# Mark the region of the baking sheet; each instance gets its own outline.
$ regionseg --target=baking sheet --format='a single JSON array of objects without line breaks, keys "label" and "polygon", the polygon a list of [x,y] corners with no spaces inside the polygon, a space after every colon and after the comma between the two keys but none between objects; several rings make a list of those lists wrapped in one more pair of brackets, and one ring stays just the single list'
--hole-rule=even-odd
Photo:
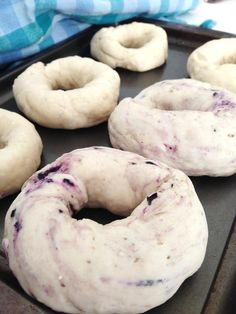
[{"label": "baking sheet", "polygon": [[[192,278],[187,279],[178,291],[168,302],[148,312],[154,314],[198,314],[204,311],[214,280],[217,276],[220,264],[228,238],[235,218],[236,208],[236,175],[226,178],[213,178],[207,177],[191,178],[205,210],[209,228],[209,241],[205,260],[200,270]],[[146,87],[158,81],[166,79],[173,79],[187,77],[186,64],[189,53],[196,47],[210,39],[228,35],[217,32],[163,23],[168,32],[169,44],[169,54],[167,63],[161,67],[144,73],[139,73],[118,69],[121,79],[121,88],[120,99],[128,96],[133,97]],[[42,166],[54,160],[62,154],[78,148],[96,145],[110,146],[107,129],[107,123],[87,129],[73,130],[55,130],[36,126],[42,138],[44,145],[42,161]],[[65,43],[26,62],[12,72],[3,76],[0,83],[0,107],[18,112],[11,91],[11,86],[14,79],[27,65],[38,59],[48,62],[56,58],[71,55],[89,56],[89,40],[97,28],[92,28]],[[54,312],[29,298],[19,286],[13,276],[6,267],[0,266],[0,281],[2,281],[19,293],[43,313],[52,313]],[[116,217],[104,210],[90,210],[82,210],[78,218],[88,217],[103,223],[107,223]],[[0,237],[2,240],[4,216],[10,204],[15,196],[11,196],[0,201]],[[225,313],[231,313],[229,308],[225,308]]]}]

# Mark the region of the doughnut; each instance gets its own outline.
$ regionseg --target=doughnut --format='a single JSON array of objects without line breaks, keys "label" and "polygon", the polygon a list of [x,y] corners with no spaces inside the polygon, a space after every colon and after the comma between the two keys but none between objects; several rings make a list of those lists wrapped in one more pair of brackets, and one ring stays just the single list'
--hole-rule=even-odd
[{"label": "doughnut", "polygon": [[211,40],[193,51],[190,55],[187,62],[187,70],[191,78],[210,83],[229,90],[236,93],[236,64],[236,38],[223,38],[221,39]]},{"label": "doughnut", "polygon": [[164,29],[155,25],[146,23],[134,22],[133,23],[122,25],[115,27],[109,27],[103,28],[96,33],[91,40],[90,47],[91,55],[96,59],[114,68],[119,67],[135,71],[141,72],[150,70],[160,66],[166,61],[168,52],[168,46],[167,35]]},{"label": "doughnut", "polygon": [[117,102],[119,93],[120,79],[116,71],[106,65],[88,58],[84,58],[76,56],[57,59],[46,65],[41,62],[37,62],[26,69],[23,73],[18,76],[14,82],[13,89],[14,96],[18,107],[27,117],[45,127],[54,128],[72,129],[89,127],[100,123],[106,121]]},{"label": "doughnut", "polygon": [[191,176],[199,176],[203,175],[214,176],[228,176],[236,173],[236,126],[235,122],[236,116],[236,95],[230,92],[200,81],[189,79],[178,79],[159,82],[145,89],[134,98],[126,98],[121,101],[110,117],[108,125],[110,138],[113,147],[135,152],[148,158],[157,159],[172,167],[179,169]]},{"label": "doughnut", "polygon": [[12,194],[18,191],[26,180],[36,171],[40,163],[40,156],[42,152],[42,141],[35,128],[30,122],[18,114],[4,109],[0,109],[0,199],[10,194]]},{"label": "doughnut", "polygon": [[[208,235],[208,230],[204,211],[191,182],[184,173],[170,168],[160,163],[129,152],[103,147],[91,147],[67,153],[32,176],[24,186],[21,192],[9,209],[6,216],[3,246],[11,269],[26,292],[33,297],[55,310],[64,313],[125,313],[142,313],[166,301],[174,294],[185,279],[197,271],[201,265],[205,255]],[[78,220],[71,218],[72,214],[84,207],[106,208],[113,213],[128,217],[103,225],[89,219]]]}]

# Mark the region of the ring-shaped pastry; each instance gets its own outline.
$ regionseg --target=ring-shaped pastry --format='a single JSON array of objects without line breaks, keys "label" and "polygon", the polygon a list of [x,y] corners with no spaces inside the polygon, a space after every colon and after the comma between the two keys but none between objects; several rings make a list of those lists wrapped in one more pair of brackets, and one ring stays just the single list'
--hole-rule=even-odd
[{"label": "ring-shaped pastry", "polygon": [[168,52],[168,45],[167,36],[165,30],[162,28],[152,24],[137,22],[133,22],[133,23],[111,27],[103,28],[96,33],[92,39],[90,44],[91,55],[98,60],[112,67],[113,68],[120,67],[134,71],[142,72],[161,66],[166,61]]},{"label": "ring-shaped pastry", "polygon": [[235,122],[236,116],[236,95],[230,92],[208,84],[190,79],[178,79],[159,82],[145,89],[133,99],[125,97],[115,109],[109,119],[109,133],[112,146],[137,153],[148,158],[157,159],[172,167],[182,170],[188,175],[197,176],[203,175],[214,176],[227,176],[236,173],[236,126]]},{"label": "ring-shaped pastry", "polygon": [[215,85],[229,90],[236,93],[236,38],[223,38],[221,39],[213,40],[206,43],[195,50],[191,54],[188,59],[187,64],[187,69],[189,74],[191,78],[210,83]]},{"label": "ring-shaped pastry", "polygon": [[[11,206],[6,216],[3,246],[13,272],[26,292],[55,310],[68,313],[121,313],[125,314],[142,313],[168,300],[176,291],[185,279],[198,270],[204,258],[207,243],[208,231],[205,215],[201,204],[188,177],[178,170],[171,169],[159,162],[147,159],[133,153],[107,148],[95,147],[76,150],[61,157],[32,176],[24,186],[23,190]],[[106,208],[114,213],[122,215],[131,215],[126,218],[103,225],[89,219],[76,220],[71,218],[72,214],[84,206]]]},{"label": "ring-shaped pastry", "polygon": [[42,143],[41,139],[32,123],[27,120],[18,114],[4,109],[0,109],[0,199],[19,190],[23,184],[37,169],[40,163],[40,158],[42,151]]},{"label": "ring-shaped pastry", "polygon": [[107,120],[112,111],[117,103],[119,93],[120,79],[116,71],[106,65],[88,58],[84,58],[77,56],[73,56],[55,60],[45,66],[42,62],[37,62],[29,67],[14,80],[13,90],[15,99],[18,107],[27,117],[41,125],[51,128],[57,128],[72,129],[88,127],[95,125]]}]

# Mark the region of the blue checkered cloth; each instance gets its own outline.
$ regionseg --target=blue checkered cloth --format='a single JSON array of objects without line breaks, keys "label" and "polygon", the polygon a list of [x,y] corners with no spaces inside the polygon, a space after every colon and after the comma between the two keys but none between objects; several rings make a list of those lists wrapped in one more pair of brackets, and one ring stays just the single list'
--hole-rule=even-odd
[{"label": "blue checkered cloth", "polygon": [[201,0],[0,0],[0,66],[21,59],[39,52],[64,40],[87,28],[92,24],[102,24],[115,23],[132,17],[139,16],[156,19],[165,18],[175,19],[177,15],[182,14],[194,9]]}]

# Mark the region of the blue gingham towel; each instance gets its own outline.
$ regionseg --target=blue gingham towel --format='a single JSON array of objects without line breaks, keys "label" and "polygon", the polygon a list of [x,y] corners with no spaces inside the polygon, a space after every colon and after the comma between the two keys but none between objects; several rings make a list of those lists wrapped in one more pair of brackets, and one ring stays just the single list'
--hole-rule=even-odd
[{"label": "blue gingham towel", "polygon": [[201,0],[0,0],[0,65],[6,64],[26,57],[36,53],[64,40],[85,29],[92,24],[100,24],[115,23],[136,16],[142,16],[157,19],[165,17],[175,19],[176,15],[185,13],[195,8]]}]

